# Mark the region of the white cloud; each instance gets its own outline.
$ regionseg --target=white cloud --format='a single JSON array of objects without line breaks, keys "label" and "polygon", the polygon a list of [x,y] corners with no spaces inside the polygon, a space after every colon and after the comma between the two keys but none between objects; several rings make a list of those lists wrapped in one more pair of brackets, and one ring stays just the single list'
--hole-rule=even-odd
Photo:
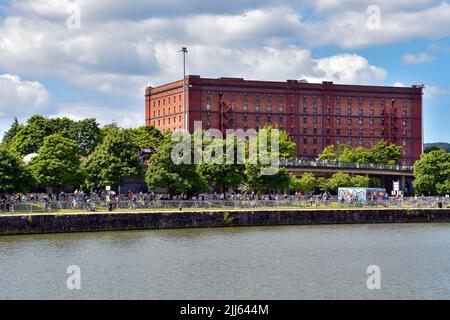
[{"label": "white cloud", "polygon": [[64,103],[57,106],[58,111],[50,115],[50,117],[66,117],[78,121],[87,118],[95,117],[101,126],[115,122],[116,122],[121,126],[125,128],[137,127],[145,125],[145,117],[143,107],[139,106],[130,106],[113,108],[105,105],[85,103]]},{"label": "white cloud", "polygon": [[[235,3],[236,8],[228,10],[228,14],[217,15],[203,8],[202,14],[165,16],[158,13],[141,16],[139,20],[129,19],[136,13],[124,12],[123,19],[115,15],[129,7],[128,3],[115,1],[105,2],[58,0],[22,0],[13,2],[12,14],[0,21],[0,68],[6,72],[34,78],[58,79],[83,89],[97,92],[98,103],[59,103],[52,106],[51,115],[56,116],[67,116],[74,119],[95,116],[103,125],[115,120],[124,127],[144,125],[144,105],[132,103],[127,107],[114,106],[102,104],[102,95],[117,95],[123,100],[143,101],[144,89],[146,85],[157,85],[181,78],[181,56],[178,51],[181,46],[188,45],[191,51],[188,56],[188,72],[206,77],[239,76],[249,79],[279,80],[307,78],[311,81],[331,80],[336,82],[378,84],[386,78],[386,71],[379,67],[371,65],[365,58],[355,54],[343,54],[315,59],[309,50],[303,46],[291,44],[292,40],[300,39],[304,25],[298,12],[288,6],[258,7],[242,12],[238,9],[240,1]],[[36,83],[36,98],[26,100],[24,104],[13,102],[17,108],[1,108],[0,112],[11,117],[16,114],[24,116],[36,113],[50,114],[45,107],[49,100],[47,91]],[[82,6],[82,30],[67,30],[66,20],[75,4]],[[98,19],[101,9],[113,15],[109,18],[105,15]],[[145,1],[136,3],[142,9],[150,3]],[[2,99],[2,105],[11,104],[11,99]]]},{"label": "white cloud", "polygon": [[[210,15],[172,19],[150,19],[139,21],[114,21],[104,24],[91,23],[79,30],[67,30],[65,24],[36,17],[28,18],[18,16],[8,17],[0,27],[0,67],[11,73],[59,78],[83,88],[119,95],[141,95],[146,85],[168,81],[180,78],[180,55],[177,51],[186,42],[190,43],[189,65],[191,73],[214,76],[243,74],[248,78],[273,79],[284,80],[288,78],[304,77],[319,78],[325,77],[336,81],[374,83],[383,79],[383,70],[369,65],[366,59],[355,55],[336,57],[332,60],[312,60],[310,51],[301,47],[288,44],[288,39],[294,37],[301,27],[300,18],[293,10],[286,7],[280,7],[264,10],[256,9],[247,12],[246,17],[229,15],[218,17]],[[338,68],[330,72],[323,70],[325,62],[332,68]],[[348,65],[349,70],[341,69],[340,64]],[[49,9],[35,9],[40,12],[51,12]],[[277,21],[276,28],[267,21]]]},{"label": "white cloud", "polygon": [[419,8],[424,7],[431,4],[437,1],[429,0],[394,0],[396,1],[388,0],[317,0],[315,3],[315,7],[318,11],[343,10],[354,10],[355,8],[362,9],[369,7],[367,6],[375,5],[379,7],[384,11],[401,10],[405,10],[415,8]]},{"label": "white cloud", "polygon": [[353,48],[360,48],[375,45],[393,43],[407,40],[420,38],[431,39],[450,35],[450,7],[449,2],[445,2],[416,10],[385,10],[381,9],[380,29],[371,29],[367,23],[369,17],[365,9],[361,10],[350,9],[346,11],[338,11],[327,15],[318,21],[308,21],[304,23],[302,31],[304,37],[309,44],[316,46],[334,44],[346,49]]},{"label": "white cloud", "polygon": [[424,99],[428,101],[433,100],[434,100],[440,96],[445,95],[450,95],[450,87],[448,88],[439,87],[435,86],[427,85],[424,90]]},{"label": "white cloud", "polygon": [[18,76],[7,74],[0,75],[0,117],[17,116],[24,116],[45,111],[49,106],[50,102],[50,98],[49,94],[45,88],[41,83],[32,81],[23,81]]},{"label": "white cloud", "polygon": [[[320,0],[314,4],[304,1],[249,0],[245,1],[231,0],[224,3],[196,0],[153,1],[135,0],[131,3],[117,0],[15,0],[12,7],[17,16],[30,18],[35,25],[37,20],[54,23],[59,35],[55,40],[64,41],[71,37],[82,34],[98,40],[100,35],[104,35],[108,41],[113,40],[115,44],[120,44],[125,34],[129,39],[143,37],[197,44],[223,45],[229,47],[282,44],[288,45],[300,40],[311,46],[334,44],[344,48],[360,48],[375,44],[384,44],[422,37],[431,38],[450,35],[450,6],[447,1],[435,0],[346,0]],[[81,8],[82,30],[64,35],[65,20],[76,5]],[[373,30],[367,26],[368,15],[366,10],[369,5],[378,5],[381,11],[381,28]],[[312,12],[309,19],[302,19],[301,12]]]},{"label": "white cloud", "polygon": [[320,79],[328,79],[343,83],[358,84],[356,83],[365,84],[371,84],[383,82],[387,75],[387,71],[382,68],[371,65],[369,63],[365,58],[355,54],[340,54],[332,57],[315,60],[317,64],[314,70],[319,74],[324,74]]},{"label": "white cloud", "polygon": [[431,62],[435,60],[436,59],[432,56],[426,53],[420,53],[416,55],[414,54],[405,54],[402,59],[404,63],[411,64],[419,64],[427,62]]},{"label": "white cloud", "polygon": [[[424,100],[427,102],[431,102],[429,101],[434,100],[440,96],[445,95],[450,95],[450,87],[447,88],[430,85],[424,85],[424,91],[423,89],[424,95]],[[403,82],[399,81],[392,84],[396,87],[409,87]]]},{"label": "white cloud", "polygon": [[[372,65],[364,58],[355,54],[344,54],[318,59],[311,58],[311,51],[297,46],[290,46],[281,49],[271,47],[236,49],[225,49],[221,47],[214,47],[199,45],[191,48],[191,52],[188,56],[188,64],[190,73],[199,74],[206,77],[237,76],[248,79],[285,81],[289,79],[297,79],[306,78],[311,81],[320,82],[326,80],[351,84],[356,83],[375,84],[383,82],[388,73],[383,69]],[[156,56],[159,63],[171,80],[178,78],[181,70],[180,59],[175,43],[165,43],[156,46]],[[158,78],[152,85],[160,84],[168,79]]]},{"label": "white cloud", "polygon": [[251,10],[244,15],[226,15],[222,16],[208,15],[197,16],[194,18],[186,18],[180,21],[174,21],[178,24],[180,29],[186,30],[188,37],[198,43],[231,46],[239,46],[244,45],[247,47],[257,45],[263,43],[267,44],[271,42],[286,43],[291,39],[299,36],[299,33],[302,27],[301,18],[296,11],[288,7],[279,7],[275,8]]},{"label": "white cloud", "polygon": [[[102,96],[111,94],[143,100],[143,90],[146,85],[156,85],[181,78],[181,55],[177,52],[181,46],[187,45],[191,51],[188,56],[188,72],[210,77],[239,76],[249,79],[280,80],[305,78],[311,81],[331,80],[340,83],[380,84],[387,78],[387,71],[357,54],[344,52],[319,58],[314,57],[312,47],[332,44],[350,50],[374,45],[391,43],[418,38],[432,38],[450,35],[450,6],[447,1],[421,0],[320,0],[311,5],[306,1],[245,0],[230,0],[226,2],[195,0],[134,0],[132,4],[119,0],[13,0],[7,16],[0,21],[0,71],[36,79],[44,78],[58,79],[81,88],[96,91],[100,101]],[[93,108],[105,124],[116,118],[126,125],[143,121],[143,105],[132,108],[105,107],[98,103],[72,105],[58,105],[55,114],[75,116],[86,115],[91,117]],[[381,10],[381,28],[377,31],[368,29],[366,8],[370,5],[379,5]],[[67,30],[65,21],[76,5],[81,8],[82,30]],[[425,53],[404,56],[404,62],[415,63],[431,61],[432,56]]]},{"label": "white cloud", "polygon": [[11,6],[13,10],[22,12],[33,13],[42,17],[49,18],[55,18],[69,15],[75,9],[78,7],[77,1],[71,0],[12,0]]},{"label": "white cloud", "polygon": [[135,92],[142,92],[144,85],[142,81],[159,71],[154,56],[152,40],[146,37],[138,36],[142,30],[129,30],[129,33],[120,32],[120,24],[118,23],[113,26],[100,27],[93,32],[87,29],[82,32],[66,29],[64,24],[59,24],[39,19],[28,19],[24,17],[8,17],[0,27],[0,67],[8,72],[23,75],[59,78],[82,87],[105,92],[120,94]]},{"label": "white cloud", "polygon": [[[71,9],[75,6],[80,8],[83,17],[88,21],[96,21],[101,22],[115,20],[124,20],[134,21],[143,20],[151,18],[166,17],[175,18],[185,16],[191,16],[208,14],[217,15],[226,15],[230,14],[239,15],[243,15],[249,10],[264,8],[268,8],[285,5],[292,4],[292,0],[238,0],[216,1],[194,0],[133,0],[132,3],[121,0],[98,0],[94,1],[90,0],[12,0],[12,11],[14,12],[34,15],[49,18],[56,18]],[[308,4],[307,0],[297,0],[299,4]]]}]

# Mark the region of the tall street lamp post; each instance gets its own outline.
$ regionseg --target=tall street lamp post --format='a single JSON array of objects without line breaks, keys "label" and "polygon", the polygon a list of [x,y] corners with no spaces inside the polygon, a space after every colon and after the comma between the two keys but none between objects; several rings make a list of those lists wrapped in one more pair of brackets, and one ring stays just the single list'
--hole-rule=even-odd
[{"label": "tall street lamp post", "polygon": [[186,76],[186,54],[189,52],[187,48],[185,47],[181,47],[183,48],[179,51],[183,53],[183,98],[184,118],[184,129],[187,130],[188,130],[187,108],[186,105],[186,93],[187,89]]}]

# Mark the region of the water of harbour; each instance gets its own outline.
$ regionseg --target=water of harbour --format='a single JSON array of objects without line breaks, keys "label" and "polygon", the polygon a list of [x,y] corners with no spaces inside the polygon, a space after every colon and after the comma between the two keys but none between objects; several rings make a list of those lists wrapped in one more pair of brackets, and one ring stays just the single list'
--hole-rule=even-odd
[{"label": "water of harbour", "polygon": [[[0,237],[0,299],[409,299],[450,299],[450,224],[384,224],[380,225],[348,225],[269,227],[225,229],[194,229],[70,234]],[[66,284],[67,268],[72,265],[80,266],[81,274],[81,290],[68,290]],[[368,276],[367,267],[375,264],[381,268],[381,290],[368,290],[366,283]]]}]

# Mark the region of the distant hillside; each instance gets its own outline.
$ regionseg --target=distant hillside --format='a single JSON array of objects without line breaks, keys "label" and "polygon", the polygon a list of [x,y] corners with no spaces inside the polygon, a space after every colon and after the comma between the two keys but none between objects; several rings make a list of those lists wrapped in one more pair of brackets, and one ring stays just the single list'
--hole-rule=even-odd
[{"label": "distant hillside", "polygon": [[440,148],[446,151],[446,152],[450,152],[450,143],[444,143],[440,142],[442,143],[428,143],[424,145],[426,151],[427,148],[433,147],[435,146]]}]

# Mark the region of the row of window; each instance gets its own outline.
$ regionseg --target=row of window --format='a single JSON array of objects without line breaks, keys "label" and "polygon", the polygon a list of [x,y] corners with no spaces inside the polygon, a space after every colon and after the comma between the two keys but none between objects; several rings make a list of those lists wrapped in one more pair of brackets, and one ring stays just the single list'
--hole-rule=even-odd
[{"label": "row of window", "polygon": [[166,101],[169,106],[171,103],[175,103],[174,104],[178,102],[181,103],[182,99],[182,94],[178,95],[178,100],[176,95],[172,96],[169,96],[167,99],[165,98],[160,99],[156,100],[153,101],[153,107],[156,108],[154,107],[166,106]]},{"label": "row of window", "polygon": [[[166,124],[166,119],[167,119],[167,123],[168,125],[177,123],[177,118],[175,115],[173,118],[169,117],[169,118],[165,118],[157,120],[153,120],[153,126],[154,126],[158,127],[162,125],[165,126]],[[183,123],[181,114],[179,117],[178,115],[178,123]]]},{"label": "row of window", "polygon": [[[153,110],[153,118],[164,116],[166,116],[166,108],[161,109],[163,110]],[[170,107],[167,108],[167,115],[175,114],[177,113],[176,108],[174,105],[173,109]],[[182,109],[181,104],[178,108],[178,113],[181,113],[182,111]]]},{"label": "row of window", "polygon": [[[405,98],[395,99],[389,99],[378,97],[377,98],[373,97],[368,98],[366,97],[343,97],[337,96],[332,98],[331,96],[326,96],[325,101],[327,106],[331,105],[333,98],[336,105],[341,105],[345,100],[348,106],[355,104],[355,103],[360,106],[364,105],[364,101],[368,101],[370,106],[374,106],[379,105],[379,106],[394,105],[399,101],[402,101],[403,106],[407,106],[409,100]],[[257,93],[252,95],[256,104],[262,101],[270,102],[274,101],[273,97],[278,95],[278,101],[282,104],[286,102],[286,96],[282,94],[261,94]],[[299,103],[305,105],[312,102],[313,105],[316,105],[321,102],[322,98],[321,96],[308,96],[299,96]],[[239,94],[231,93],[230,96],[230,100],[234,102],[238,100]],[[249,100],[249,93],[242,93],[242,97],[243,101],[248,102]],[[212,95],[209,90],[206,95],[206,99],[209,103],[212,99]],[[297,95],[291,95],[290,100],[291,104],[294,104],[296,99]],[[222,93],[218,96],[222,99],[225,97]]]},{"label": "row of window", "polygon": [[[318,144],[318,139],[321,137],[304,137],[302,138],[303,144],[308,144],[311,140],[313,144]],[[350,133],[347,138],[350,143],[347,144],[352,144],[351,141],[354,139],[358,139],[361,143],[366,138],[364,135],[356,136],[350,136]],[[370,134],[370,139],[373,140],[375,136],[376,137],[382,137],[386,134],[382,131],[380,136],[375,135],[375,132],[371,131]],[[336,140],[339,144],[341,140],[341,137],[339,133],[336,139]],[[326,137],[327,144],[330,144],[328,143],[331,139],[330,135]]]},{"label": "row of window", "polygon": [[[153,101],[153,108],[159,107],[173,104],[182,102],[182,94],[166,97]],[[321,98],[317,96],[313,96],[312,99],[308,99],[307,95],[300,98],[300,105],[302,102],[305,108],[308,104],[312,103],[315,109],[317,113],[317,105]],[[372,106],[378,105],[383,107],[387,104],[385,98],[369,98],[369,105]],[[354,101],[352,97],[347,97],[348,111],[351,115],[351,107]],[[285,95],[278,95],[278,100],[281,105],[280,108],[284,108],[285,99]],[[399,100],[402,101],[403,108],[406,108],[408,106],[408,102],[406,98],[402,98],[404,99],[392,100],[392,104]],[[273,100],[272,96],[272,94],[264,95],[264,100],[268,102],[271,109],[270,104]],[[364,105],[363,101],[368,98],[365,98],[360,97],[355,99],[360,107]],[[211,108],[211,93],[209,92],[207,96],[207,102],[208,108]],[[261,102],[261,95],[257,93],[254,97],[257,105]],[[336,105],[340,106],[342,101],[341,97],[334,97]],[[327,97],[326,102],[327,108],[330,108],[331,102],[331,97]],[[232,101],[236,101],[238,96],[234,93],[230,96]],[[248,102],[248,95],[244,92],[243,96],[244,102]],[[291,97],[291,103],[293,107],[295,101],[295,97],[293,94]],[[340,107],[335,111],[338,115],[340,112]],[[244,104],[244,110],[249,107]],[[379,104],[377,102],[378,100]],[[360,110],[361,113],[361,107]]]},{"label": "row of window", "polygon": [[[267,112],[271,112],[277,109],[272,107],[273,106],[269,105],[265,107],[265,109]],[[247,104],[244,104],[242,108],[243,113],[244,112],[248,112],[249,110],[249,108]],[[256,105],[255,108],[255,112],[261,112],[262,110],[262,109],[260,105]],[[283,113],[285,109],[283,105],[279,106],[278,109],[279,113]],[[206,111],[212,111],[212,107],[211,104],[208,103],[206,106]],[[234,111],[236,110],[235,106],[232,106],[231,110]],[[294,109],[291,109],[292,114],[293,113],[295,112]]]},{"label": "row of window", "polygon": [[[336,135],[340,135],[346,130],[341,130],[341,128],[336,128],[334,132]],[[362,137],[366,134],[365,130],[361,129],[358,130],[358,135]],[[304,135],[306,135],[310,134],[310,131],[305,126],[302,131]],[[348,128],[346,131],[348,136],[351,136],[354,132],[352,128]],[[316,135],[317,133],[318,135],[318,129],[319,128],[316,127],[312,128],[312,134]],[[387,129],[381,128],[380,133],[381,136],[385,136],[386,130]],[[368,130],[369,135],[371,136],[375,135],[375,132],[372,128],[369,132]],[[405,137],[407,136],[407,130],[402,130],[402,136]],[[331,134],[331,130],[330,128],[326,128],[326,134],[329,135]]]},{"label": "row of window", "polygon": [[[255,112],[261,112],[263,111],[268,112],[272,112],[277,110],[281,113],[285,112],[285,108],[282,104],[277,108],[272,107],[272,105],[268,105],[263,108],[257,103],[255,107]],[[302,108],[302,114],[310,114],[308,113],[319,114],[318,106],[312,106],[312,113],[307,105]],[[350,115],[356,114],[362,116],[366,114],[363,108],[359,108],[355,114],[354,111],[350,106],[346,113]],[[376,112],[374,108],[372,108],[368,111],[369,115],[374,116],[376,113],[381,116],[385,116],[385,110],[381,109]],[[244,104],[242,107],[242,112],[248,112],[249,108],[248,104]],[[335,109],[335,114],[339,115],[343,114],[342,109],[339,107]],[[212,111],[212,105],[209,103],[207,103],[205,109],[207,111]],[[324,110],[327,115],[331,114],[331,109],[332,108],[328,107]],[[408,113],[406,109],[404,109],[401,116],[406,117]],[[295,108],[291,106],[291,113],[295,113]],[[234,104],[230,110],[237,111]]]},{"label": "row of window", "polygon": [[[355,118],[351,117],[347,117],[347,125],[352,125]],[[364,120],[366,120],[363,118],[358,118],[358,122],[357,122],[359,126],[363,126],[365,122]],[[318,119],[317,115],[312,117],[312,121],[313,125],[318,123]],[[336,117],[335,120],[336,125],[340,125],[342,122],[340,117]],[[304,124],[308,124],[310,118],[306,116],[303,117],[303,122]],[[386,122],[385,118],[381,118],[380,121],[380,125],[383,126],[387,123]],[[375,119],[373,118],[369,118],[369,124],[371,125],[375,125]],[[402,123],[403,127],[407,127],[407,120],[403,119]],[[326,123],[330,125],[330,117],[326,117]]]},{"label": "row of window", "polygon": [[[304,116],[303,119],[303,124],[308,124],[311,119],[313,124],[319,124],[319,116],[314,116],[310,117]],[[265,115],[267,123],[272,123],[274,117],[270,114]],[[363,126],[365,123],[365,118],[358,118],[358,122],[357,122],[359,126]],[[242,115],[243,122],[248,122],[249,115],[246,113]],[[349,117],[347,120],[347,125],[352,125],[355,118]],[[261,115],[257,113],[254,117],[257,123],[261,121]],[[336,116],[335,122],[338,126],[342,124],[341,118]],[[381,126],[385,126],[386,122],[385,118],[381,118],[379,122]],[[370,118],[368,123],[372,126],[375,125],[375,118]],[[282,115],[278,115],[279,121],[283,122],[286,116]],[[212,117],[212,113],[207,111],[207,118],[209,121]],[[402,123],[403,127],[407,127],[407,120],[403,119]],[[330,125],[330,117],[327,117],[325,122]],[[295,119],[294,115],[290,116],[293,122]]]}]

